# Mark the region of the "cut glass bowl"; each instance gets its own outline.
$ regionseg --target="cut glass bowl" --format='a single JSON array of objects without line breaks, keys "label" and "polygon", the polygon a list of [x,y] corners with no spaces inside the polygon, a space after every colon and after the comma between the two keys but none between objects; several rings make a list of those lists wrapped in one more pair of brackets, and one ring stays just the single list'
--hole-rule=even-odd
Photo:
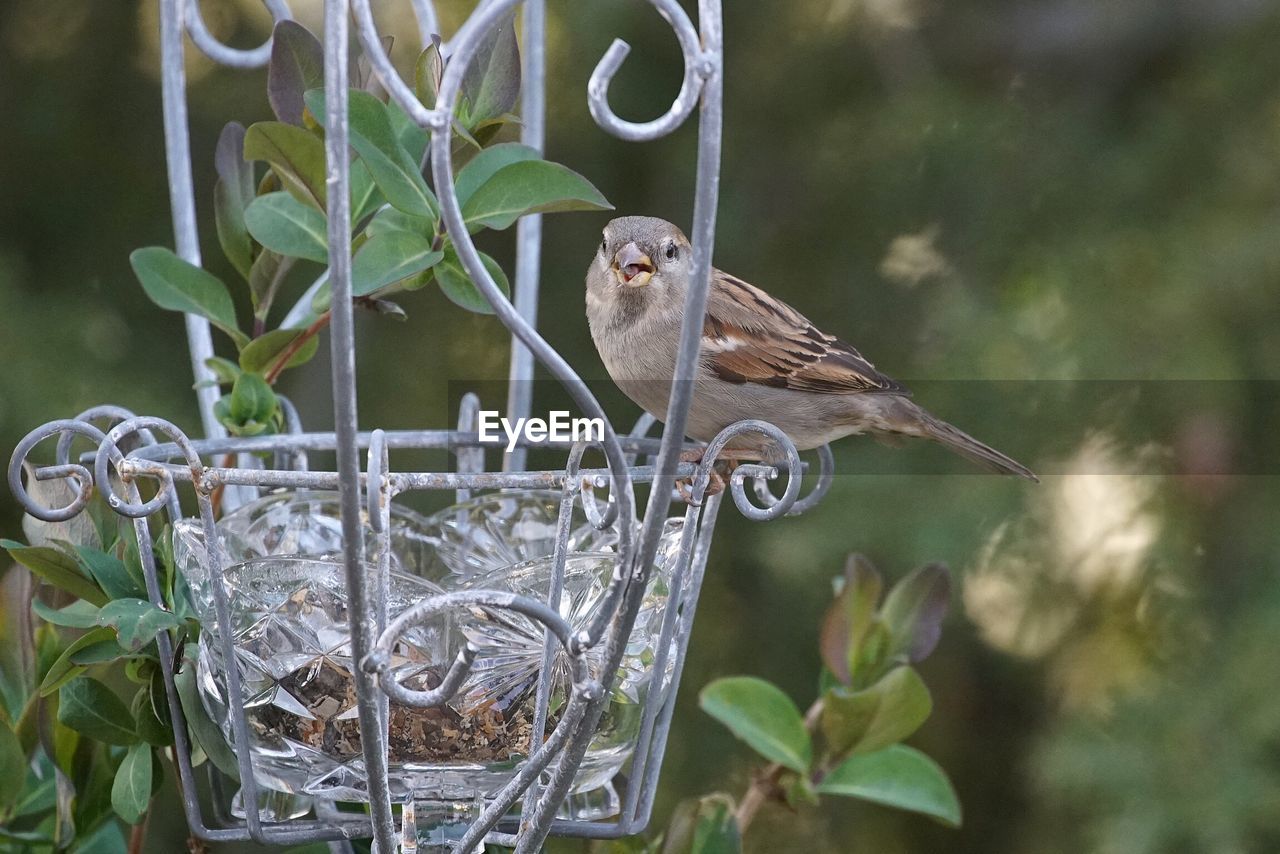
[{"label": "cut glass bowl", "polygon": [[[239,508],[218,521],[236,664],[240,675],[257,782],[268,789],[344,801],[368,800],[356,712],[338,496],[333,492],[301,491],[272,494]],[[471,675],[457,695],[442,707],[425,709],[389,704],[389,781],[396,800],[458,800],[491,795],[505,784],[530,751],[537,681],[543,654],[543,627],[516,613],[479,609],[436,617],[406,631],[393,652],[392,668],[399,682],[416,691],[434,687],[467,639],[481,649]],[[531,490],[505,492],[469,500],[427,518],[394,504],[391,515],[388,620],[424,597],[449,590],[505,589],[545,601],[550,589],[559,492]],[[610,782],[635,750],[644,702],[655,702],[652,668],[684,520],[672,518],[666,524],[644,600],[597,735],[579,771],[563,815],[581,819],[606,817],[617,812],[618,800]],[[203,531],[198,520],[182,520],[175,526],[174,551],[202,624],[198,673],[202,704],[232,743],[226,680]],[[575,507],[559,611],[576,628],[585,628],[600,608],[616,562],[617,530],[593,528]],[[554,725],[566,694],[564,653],[556,648],[547,734]],[[376,576],[378,540],[365,525],[370,581]],[[674,660],[669,654],[658,691],[665,690]],[[598,678],[601,650],[591,660]]]}]

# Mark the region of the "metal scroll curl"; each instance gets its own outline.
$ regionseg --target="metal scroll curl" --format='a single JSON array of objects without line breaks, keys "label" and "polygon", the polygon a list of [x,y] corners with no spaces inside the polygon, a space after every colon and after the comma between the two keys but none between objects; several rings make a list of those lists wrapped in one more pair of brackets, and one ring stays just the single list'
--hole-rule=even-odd
[{"label": "metal scroll curl", "polygon": [[[50,422],[32,431],[14,448],[8,471],[8,486],[26,512],[36,518],[48,522],[66,521],[81,513],[91,499],[95,485],[95,474],[87,467],[71,460],[71,448],[76,437],[86,438],[99,447],[107,435],[92,422],[106,420],[112,422],[127,421],[136,417],[133,412],[119,406],[101,405],[85,410],[73,418]],[[41,481],[65,479],[74,484],[75,498],[65,507],[46,507],[37,502],[22,482],[23,468],[28,468],[34,477]],[[56,464],[51,466],[36,466],[27,459],[36,446],[54,436],[58,437],[55,455]],[[140,441],[147,446],[157,444],[150,429],[137,430]]]},{"label": "metal scroll curl", "polygon": [[192,481],[198,492],[204,489],[204,466],[192,443],[182,430],[167,420],[152,416],[140,416],[123,421],[112,428],[101,440],[95,459],[95,478],[110,507],[120,514],[132,518],[143,518],[171,505],[176,496],[174,478],[167,470],[150,468],[144,472],[158,481],[157,494],[147,501],[134,500],[116,493],[114,483],[108,474],[113,465],[122,479],[130,480],[138,473],[128,461],[119,446],[122,440],[131,435],[145,430],[163,434],[171,440],[182,454],[192,473]]},{"label": "metal scroll curl", "polygon": [[436,688],[424,691],[408,689],[395,680],[390,664],[392,653],[400,636],[411,627],[435,615],[459,608],[485,608],[517,612],[543,625],[562,646],[568,658],[571,688],[565,712],[550,735],[521,765],[517,772],[487,804],[455,850],[471,851],[507,813],[560,752],[581,722],[590,704],[603,694],[603,685],[591,676],[586,656],[588,639],[585,632],[578,632],[554,609],[542,602],[505,591],[460,591],[432,596],[417,603],[399,615],[382,633],[374,649],[361,665],[366,672],[377,676],[383,692],[392,700],[403,705],[420,708],[442,705],[449,700],[465,682],[477,654],[476,648],[469,643],[465,645]]},{"label": "metal scroll curl", "polygon": [[[483,35],[522,0],[498,0],[482,5],[457,34],[452,43],[452,52],[434,109],[426,109],[394,69],[380,41],[368,0],[351,0],[361,46],[384,88],[413,119],[433,132],[431,158],[434,180],[445,223],[464,267],[501,320],[562,383],[585,413],[603,418],[603,411],[572,368],[548,345],[502,294],[481,262],[462,217],[452,184],[451,121],[463,76]],[[608,104],[607,88],[630,48],[623,41],[615,41],[596,68],[588,85],[588,98],[594,119],[607,132],[628,140],[651,140],[670,133],[686,120],[696,106],[704,78],[714,70],[714,63],[707,62],[689,17],[675,0],[648,0],[672,26],[681,47],[686,69],[681,89],[667,114],[641,125],[619,119]],[[634,517],[634,505],[626,458],[611,427],[607,427],[603,445],[614,482],[616,499],[607,513]],[[622,526],[620,549],[624,555],[631,555],[629,526]]]},{"label": "metal scroll curl", "polygon": [[575,491],[583,511],[590,524],[598,530],[604,530],[616,523],[618,516],[618,503],[611,496],[601,503],[595,496],[595,489],[607,486],[607,480],[597,475],[580,475],[582,458],[588,447],[585,443],[577,443],[572,447],[566,466],[566,488]]},{"label": "metal scroll curl", "polygon": [[697,104],[705,78],[715,71],[715,64],[704,57],[697,32],[683,8],[674,0],[647,0],[672,27],[679,43],[685,66],[681,87],[671,106],[665,114],[651,121],[640,123],[624,120],[617,116],[608,102],[608,90],[615,75],[630,52],[630,46],[622,39],[615,39],[593,71],[588,83],[588,107],[597,125],[614,136],[630,141],[651,141],[673,132],[689,117]]},{"label": "metal scroll curl", "polygon": [[[632,520],[635,516],[634,496],[626,458],[613,428],[596,398],[566,360],[547,343],[504,295],[484,266],[463,219],[460,205],[453,187],[452,140],[451,122],[465,71],[484,35],[522,0],[493,0],[479,8],[453,39],[453,53],[442,80],[436,108],[431,114],[431,157],[433,176],[445,224],[461,262],[500,320],[519,339],[565,388],[586,416],[600,418],[605,427],[602,445],[613,480],[613,493],[621,520]],[[619,552],[626,561],[632,556],[633,525],[619,524]]]},{"label": "metal scroll curl", "polygon": [[[424,128],[435,126],[438,111],[426,108],[396,71],[381,41],[368,0],[351,0],[351,6],[361,47],[379,81],[389,94],[411,119]],[[424,44],[429,43],[430,36],[439,33],[433,6],[424,0],[415,0],[414,5]]]},{"label": "metal scroll curl", "polygon": [[[184,10],[185,26],[194,44],[209,58],[224,66],[238,68],[255,68],[263,66],[269,61],[272,49],[272,39],[268,38],[263,44],[251,49],[237,49],[220,42],[207,27],[200,8],[200,0],[186,0]],[[263,0],[275,23],[293,17],[285,0]]]},{"label": "metal scroll curl", "polygon": [[[834,459],[828,446],[819,447],[820,468],[818,481],[809,494],[801,498],[803,469],[798,450],[788,436],[773,424],[759,420],[743,420],[730,425],[723,430],[708,444],[693,483],[694,500],[700,500],[709,485],[713,467],[719,455],[736,438],[747,435],[763,435],[771,439],[785,460],[786,485],[782,497],[775,496],[768,488],[768,480],[777,472],[773,466],[743,465],[733,471],[729,480],[729,488],[735,504],[744,517],[756,521],[770,521],[785,515],[799,515],[818,503],[830,487],[834,472]],[[746,482],[752,480],[759,506],[753,503],[746,493]]]},{"label": "metal scroll curl", "polygon": [[24,464],[33,449],[43,441],[54,436],[67,437],[68,442],[76,436],[86,437],[96,444],[102,441],[104,435],[102,431],[86,421],[64,419],[47,423],[27,434],[18,444],[13,452],[8,470],[8,486],[26,512],[36,518],[46,522],[64,522],[78,515],[87,505],[93,494],[94,482],[93,474],[84,466],[60,461],[58,465],[33,467],[33,476],[39,481],[65,479],[74,486],[75,496],[70,503],[62,507],[46,507],[37,502],[22,482]]}]

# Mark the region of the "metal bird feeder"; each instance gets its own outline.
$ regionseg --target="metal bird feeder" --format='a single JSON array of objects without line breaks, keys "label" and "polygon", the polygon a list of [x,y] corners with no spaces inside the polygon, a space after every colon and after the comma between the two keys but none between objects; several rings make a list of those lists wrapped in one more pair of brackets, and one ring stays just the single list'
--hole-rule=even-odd
[{"label": "metal bird feeder", "polygon": [[[716,218],[722,115],[722,34],[720,0],[699,0],[697,28],[675,0],[648,0],[674,29],[685,60],[682,87],[666,114],[642,124],[621,120],[608,105],[608,87],[630,48],[616,39],[596,67],[586,88],[591,114],[603,131],[637,143],[670,134],[697,110],[699,125],[693,230],[694,285],[689,295],[665,431],[660,440],[645,437],[654,420],[646,416],[627,437],[608,427],[599,443],[607,468],[581,469],[585,444],[551,446],[567,452],[564,469],[526,471],[524,444],[507,455],[502,472],[485,472],[473,397],[465,398],[458,430],[360,431],[357,421],[351,282],[347,109],[349,22],[384,89],[431,136],[430,163],[446,226],[464,267],[513,336],[508,415],[528,415],[535,358],[564,386],[585,415],[608,420],[584,382],[535,330],[541,226],[538,214],[519,221],[514,304],[498,289],[469,237],[453,187],[451,122],[464,72],[482,37],[515,7],[523,5],[522,142],[542,151],[544,131],[544,0],[484,0],[447,44],[448,64],[435,107],[427,110],[395,72],[377,33],[368,0],[326,0],[324,23],[329,252],[328,276],[332,287],[331,369],[336,429],[331,433],[307,433],[286,401],[287,433],[232,439],[212,415],[217,392],[210,384],[197,385],[205,439],[192,440],[170,422],[107,405],[34,429],[16,448],[8,473],[10,486],[29,514],[47,521],[65,521],[82,511],[96,486],[118,513],[133,520],[149,598],[163,607],[147,519],[157,513],[179,522],[178,483],[191,484],[200,512],[191,525],[203,538],[214,622],[227,628],[233,607],[225,584],[229,561],[210,496],[219,487],[243,502],[276,489],[335,491],[342,544],[337,572],[345,587],[351,669],[368,811],[341,810],[334,799],[316,797],[311,812],[298,818],[265,813],[238,668],[226,667],[228,729],[239,766],[243,817],[201,808],[174,674],[172,640],[161,632],[159,644],[187,820],[195,836],[211,842],[253,841],[283,846],[328,839],[341,851],[351,839],[372,837],[378,852],[418,850],[414,816],[428,801],[390,791],[387,737],[388,704],[414,708],[441,706],[464,684],[475,662],[476,647],[466,643],[436,685],[420,691],[400,683],[391,662],[402,636],[431,618],[478,608],[539,626],[541,658],[533,734],[547,728],[552,659],[563,662],[569,689],[545,740],[531,735],[528,754],[512,766],[504,785],[464,809],[465,829],[449,845],[470,852],[484,841],[514,846],[522,854],[539,850],[549,834],[608,838],[640,832],[649,820],[703,574],[722,494],[707,494],[716,455],[740,431],[767,432],[786,450],[784,467],[743,465],[731,474],[726,490],[743,514],[760,521],[803,511],[817,501],[830,483],[831,455],[823,448],[818,485],[800,498],[802,466],[795,448],[775,427],[756,421],[735,424],[712,442],[698,465],[679,460],[708,287]],[[393,498],[415,490],[479,491],[557,489],[558,515],[545,596],[504,589],[469,589],[422,596],[390,616],[387,605]],[[672,500],[685,502],[665,580],[667,597],[656,624],[654,680],[639,709],[639,729],[614,814],[607,819],[564,818],[562,808],[597,729],[661,545],[672,543],[668,514]],[[272,45],[242,51],[217,42],[202,21],[198,0],[160,0],[165,138],[176,252],[199,266],[183,60],[185,38],[221,65],[248,69],[266,64]],[[570,518],[577,512],[614,533],[612,567],[598,607],[586,624],[574,625],[556,607],[572,554]],[[23,486],[23,464],[37,444],[57,436],[57,462],[33,468],[38,480],[65,479],[77,496],[67,507],[40,507]],[[455,471],[392,471],[390,451],[434,448],[454,451]],[[204,361],[213,354],[208,321],[188,314],[186,324],[196,381],[211,379]],[[424,45],[439,29],[431,0],[412,0]],[[308,470],[307,451],[336,451],[335,471]],[[213,642],[225,663],[237,660],[230,631],[221,631]],[[291,14],[283,0],[265,0],[277,22]],[[637,512],[634,487],[651,484],[643,514]],[[97,445],[96,453],[72,457],[76,438]],[[765,482],[783,474],[787,484],[781,498]],[[137,481],[154,483],[155,496],[143,501]],[[271,467],[263,468],[254,455],[275,454]],[[692,482],[681,498],[676,479]],[[211,769],[215,789],[226,783]],[[606,486],[608,502],[594,498]]]}]

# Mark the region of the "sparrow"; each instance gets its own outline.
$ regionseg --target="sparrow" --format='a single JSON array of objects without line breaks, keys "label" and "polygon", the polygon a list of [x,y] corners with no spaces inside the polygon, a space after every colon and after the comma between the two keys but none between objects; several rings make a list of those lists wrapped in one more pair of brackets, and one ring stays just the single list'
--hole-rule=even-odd
[{"label": "sparrow", "polygon": [[[883,374],[853,346],[821,330],[798,311],[742,279],[713,267],[686,435],[706,444],[728,425],[744,419],[762,419],[778,427],[801,450],[812,449],[849,435],[866,434],[891,441],[902,436],[930,439],[992,471],[1039,480],[1028,468],[926,411],[912,400],[906,387]],[[660,218],[629,216],[610,221],[586,276],[586,310],[592,338],[610,377],[631,400],[660,420],[665,418],[678,350],[683,310],[692,279],[691,243],[678,227]],[[783,457],[775,442],[761,432],[736,437],[722,457],[779,462]]]}]

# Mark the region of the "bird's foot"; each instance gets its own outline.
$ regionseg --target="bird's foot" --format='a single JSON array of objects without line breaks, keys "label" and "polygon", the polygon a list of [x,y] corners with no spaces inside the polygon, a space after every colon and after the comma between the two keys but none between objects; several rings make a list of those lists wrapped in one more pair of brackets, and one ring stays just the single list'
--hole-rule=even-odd
[{"label": "bird's foot", "polygon": [[[727,485],[726,476],[731,475],[738,466],[745,462],[757,462],[761,459],[758,452],[746,450],[722,449],[709,472],[709,481],[703,495],[704,498],[722,493]],[[680,456],[680,462],[701,465],[705,457],[706,446],[683,450]],[[683,500],[690,504],[696,503],[693,494],[691,477],[677,480],[676,489]]]},{"label": "bird's foot", "polygon": [[687,448],[680,453],[679,458],[679,463],[685,463],[700,464],[704,457],[707,449],[705,445],[692,448]]},{"label": "bird's foot", "polygon": [[[709,482],[703,493],[703,498],[709,497],[724,492],[726,481],[719,471],[714,468],[710,472]],[[692,478],[685,478],[676,480],[675,487],[681,498],[687,504],[699,505],[700,501],[695,500],[692,485]]]}]

